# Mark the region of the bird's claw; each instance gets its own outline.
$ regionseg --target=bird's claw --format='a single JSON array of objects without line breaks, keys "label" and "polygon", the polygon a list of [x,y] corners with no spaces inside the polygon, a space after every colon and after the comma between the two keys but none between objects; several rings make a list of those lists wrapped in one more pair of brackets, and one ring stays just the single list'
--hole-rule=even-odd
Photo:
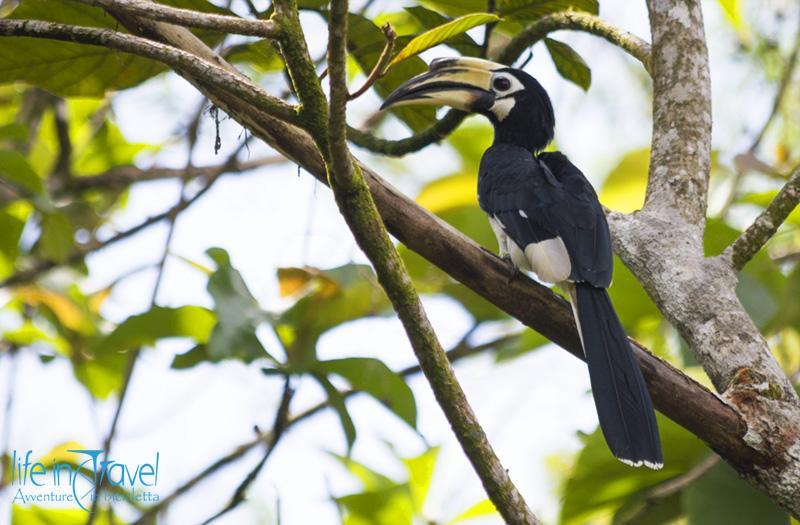
[{"label": "bird's claw", "polygon": [[501,257],[508,267],[509,273],[507,280],[507,284],[509,284],[514,280],[519,277],[522,272],[519,269],[514,263],[510,255],[506,254]]}]

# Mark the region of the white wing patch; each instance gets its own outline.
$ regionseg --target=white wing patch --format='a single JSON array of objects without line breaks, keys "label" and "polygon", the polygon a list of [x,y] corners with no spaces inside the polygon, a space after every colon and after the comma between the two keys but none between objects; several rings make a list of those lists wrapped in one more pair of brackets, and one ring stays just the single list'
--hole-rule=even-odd
[{"label": "white wing patch", "polygon": [[551,283],[557,283],[568,280],[571,270],[571,265],[569,255],[561,237],[556,237],[536,243],[528,244],[525,248],[524,253],[528,261],[531,268],[541,280]]}]

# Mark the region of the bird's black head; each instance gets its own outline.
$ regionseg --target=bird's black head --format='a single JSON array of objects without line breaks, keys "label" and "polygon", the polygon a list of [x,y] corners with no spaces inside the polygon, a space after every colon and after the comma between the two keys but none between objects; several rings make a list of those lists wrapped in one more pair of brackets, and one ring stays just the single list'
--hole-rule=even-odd
[{"label": "bird's black head", "polygon": [[555,125],[553,109],[548,94],[537,80],[525,72],[486,60],[473,58],[440,58],[431,62],[428,72],[410,79],[388,96],[383,104],[382,109],[390,106],[410,104],[446,105],[458,109],[484,115],[491,121],[495,129],[495,143],[515,144],[534,152],[542,150],[552,139]]}]

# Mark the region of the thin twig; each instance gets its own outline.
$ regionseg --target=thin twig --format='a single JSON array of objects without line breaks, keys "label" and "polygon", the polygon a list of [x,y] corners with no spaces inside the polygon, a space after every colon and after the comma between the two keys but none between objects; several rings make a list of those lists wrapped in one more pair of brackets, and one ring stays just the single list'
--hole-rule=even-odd
[{"label": "thin twig", "polygon": [[715,466],[720,463],[721,459],[717,454],[711,454],[700,462],[684,473],[676,477],[666,481],[648,490],[646,498],[651,499],[663,499],[680,491],[704,475]]},{"label": "thin twig", "polygon": [[267,449],[262,458],[257,464],[247,475],[236,489],[232,498],[226,506],[201,525],[207,525],[231,511],[244,501],[248,489],[256,479],[279,442],[289,424],[289,410],[291,400],[294,394],[294,390],[291,385],[291,380],[288,376],[285,380],[283,392],[275,417],[269,441],[267,445]]},{"label": "thin twig", "polygon": [[382,31],[386,40],[383,50],[377,62],[368,76],[361,88],[348,96],[348,100],[356,99],[365,93],[369,89],[383,76],[390,61],[396,37],[396,33],[388,22],[382,27]]},{"label": "thin twig", "polygon": [[738,270],[743,268],[775,233],[800,201],[800,165],[793,172],[788,181],[775,197],[756,219],[725,251],[724,255],[730,257],[734,267]]},{"label": "thin twig", "polygon": [[276,38],[278,34],[278,29],[272,20],[249,19],[232,16],[201,12],[186,9],[176,8],[153,2],[142,0],[76,0],[84,3],[101,7],[118,9],[136,16],[174,24],[187,27],[201,28],[236,34],[269,38]]}]

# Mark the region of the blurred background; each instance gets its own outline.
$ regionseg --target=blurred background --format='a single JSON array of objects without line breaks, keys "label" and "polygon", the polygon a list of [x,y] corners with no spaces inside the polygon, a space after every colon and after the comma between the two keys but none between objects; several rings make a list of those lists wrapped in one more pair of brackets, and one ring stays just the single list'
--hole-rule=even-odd
[{"label": "blurred background", "polygon": [[[72,449],[110,449],[111,458],[130,467],[159,460],[154,501],[99,498],[94,524],[132,523],[153,504],[157,523],[325,524],[501,524],[415,364],[409,344],[327,189],[206,102],[187,82],[144,59],[76,44],[0,38],[0,302],[0,454],[0,524],[86,524],[88,514],[71,502],[20,501],[19,494],[58,493],[59,487],[22,485],[11,474],[21,453],[45,464],[79,462]],[[666,466],[659,472],[631,469],[613,459],[599,433],[585,365],[400,246],[438,335],[455,360],[455,370],[495,449],[534,512],[547,523],[730,524],[789,523],[789,517],[742,481],[697,438],[661,417]],[[703,3],[712,71],[714,148],[706,249],[717,254],[767,205],[800,158],[800,88],[797,83],[800,7],[795,0],[709,0]],[[643,203],[649,154],[651,85],[640,64],[601,39],[573,32],[557,32],[518,62],[544,85],[554,101],[557,123],[555,144],[591,179],[606,207],[630,213]],[[354,148],[355,154],[409,196],[494,252],[497,244],[476,202],[476,167],[493,134],[487,121],[472,116],[446,140],[400,159]],[[800,213],[796,212],[740,276],[739,295],[795,383],[800,375]],[[486,9],[484,1],[365,1],[351,5],[351,90],[362,84],[384,42],[379,26],[389,21],[404,41],[451,18]],[[349,106],[349,124],[395,140],[431,123],[433,110],[378,114],[381,97],[435,56],[478,53],[485,29],[479,26],[403,64]],[[662,358],[708,386],[692,354],[619,260],[611,296],[627,332]],[[264,40],[199,33],[272,93],[291,98],[279,57]],[[116,23],[96,9],[69,2],[26,0],[2,3],[0,15],[114,28]],[[649,40],[649,26],[644,1],[600,0],[600,17]],[[540,15],[549,2],[500,2],[505,20],[494,29],[491,48]],[[323,70],[326,43],[325,2],[307,1],[301,17],[313,56]],[[269,11],[268,2],[183,0],[172,5],[244,15]],[[598,3],[578,0],[577,7],[594,11]],[[111,494],[131,495],[124,486],[110,488]]]}]

